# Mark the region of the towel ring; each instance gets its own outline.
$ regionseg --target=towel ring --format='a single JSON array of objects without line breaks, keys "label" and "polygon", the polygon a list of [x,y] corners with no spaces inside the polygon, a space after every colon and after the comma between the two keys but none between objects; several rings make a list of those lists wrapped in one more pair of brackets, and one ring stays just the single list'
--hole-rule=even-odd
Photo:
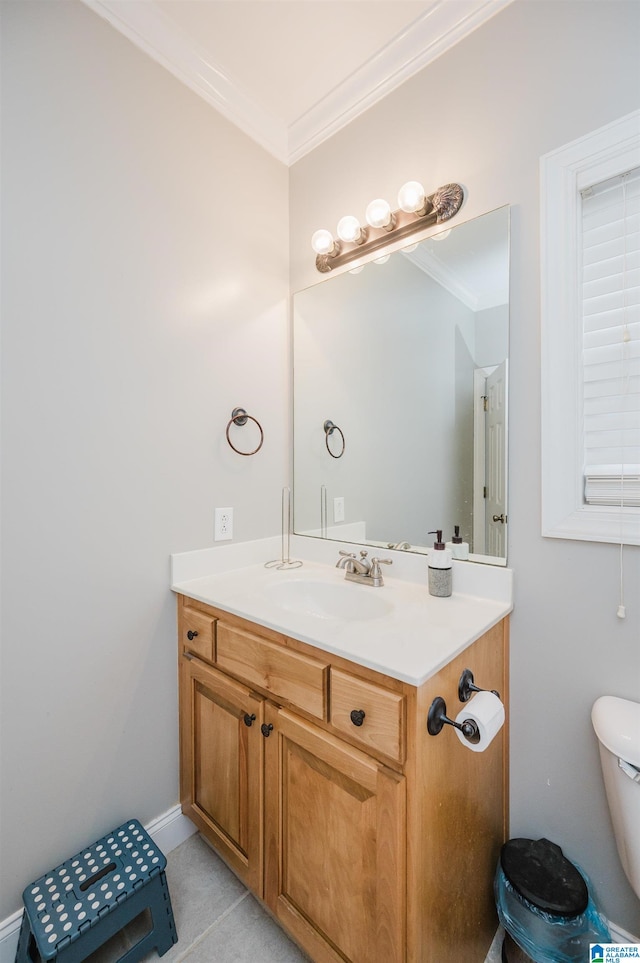
[{"label": "towel ring", "polygon": [[[243,408],[238,407],[233,409],[231,417],[226,427],[226,438],[231,448],[237,453],[244,456],[250,456],[258,452],[263,445],[264,437],[264,433],[262,427],[255,417],[248,414]],[[229,435],[231,425],[234,424],[239,427],[246,425],[248,420],[253,421],[257,426],[260,432],[260,440],[256,448],[251,451],[241,451],[234,446]]]},{"label": "towel ring", "polygon": [[[331,456],[336,459],[341,458],[345,450],[345,439],[342,430],[330,420],[326,420],[324,424],[325,438],[327,450]],[[335,431],[339,432],[342,444],[339,454],[332,452],[329,445],[329,438],[333,433]]]}]

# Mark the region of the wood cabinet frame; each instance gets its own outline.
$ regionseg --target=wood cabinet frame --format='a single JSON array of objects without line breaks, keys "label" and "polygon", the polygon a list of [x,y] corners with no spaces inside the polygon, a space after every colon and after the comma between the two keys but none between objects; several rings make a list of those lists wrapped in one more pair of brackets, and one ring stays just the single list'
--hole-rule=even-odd
[{"label": "wood cabinet frame", "polygon": [[[427,710],[436,696],[444,697],[450,718],[459,713],[458,681],[464,668],[471,668],[479,686],[497,690],[508,707],[508,619],[501,621],[418,688],[193,600],[179,597],[181,736],[181,797],[183,809],[236,873],[316,963],[483,963],[497,927],[492,883],[501,845],[508,837],[508,731],[507,724],[484,752],[476,753],[463,746],[450,726],[433,738],[426,730]],[[241,639],[239,649],[260,654],[244,669],[241,658],[224,646],[223,667],[194,656],[184,635],[185,610],[210,616]],[[226,786],[225,766],[221,766],[220,800],[207,805],[208,784],[201,771],[209,751],[215,759],[226,753],[235,774]],[[348,730],[345,701],[352,691],[370,702],[370,731]],[[337,724],[332,724],[331,673],[339,679]],[[203,735],[201,716],[215,727],[219,718],[224,733]],[[244,714],[256,715],[251,726],[244,725]],[[243,825],[244,836],[224,823]],[[259,731],[262,724],[272,727],[266,737]],[[306,685],[312,701],[304,706]],[[286,655],[295,656],[288,668]]]}]

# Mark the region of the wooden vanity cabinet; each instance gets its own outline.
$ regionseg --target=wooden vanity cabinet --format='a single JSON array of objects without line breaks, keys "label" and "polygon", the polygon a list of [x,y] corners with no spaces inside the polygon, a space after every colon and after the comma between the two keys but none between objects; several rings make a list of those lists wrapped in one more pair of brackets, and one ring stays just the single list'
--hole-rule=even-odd
[{"label": "wooden vanity cabinet", "polygon": [[[184,597],[179,597],[181,786],[182,808],[233,870],[264,903],[314,963],[483,963],[497,926],[492,883],[501,843],[506,839],[506,726],[483,754],[462,746],[451,726],[433,738],[426,731],[427,710],[436,694],[446,699],[448,716],[455,718],[460,708],[456,687],[463,668],[472,668],[477,683],[507,696],[507,621],[495,626],[425,684],[414,687]],[[213,638],[210,659],[202,658],[186,635],[196,616],[210,621]]]},{"label": "wooden vanity cabinet", "polygon": [[181,798],[182,808],[240,878],[260,897],[263,892],[263,770],[264,740],[260,731],[264,716],[264,700],[249,689],[184,651],[180,675],[181,731]]}]

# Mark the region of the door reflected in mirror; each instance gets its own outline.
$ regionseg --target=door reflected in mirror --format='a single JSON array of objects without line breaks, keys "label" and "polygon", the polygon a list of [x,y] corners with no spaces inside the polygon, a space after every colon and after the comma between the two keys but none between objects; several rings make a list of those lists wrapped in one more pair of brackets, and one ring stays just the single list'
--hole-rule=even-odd
[{"label": "door reflected in mirror", "polygon": [[[392,254],[384,263],[369,262],[359,273],[341,273],[293,295],[294,445],[294,532],[301,534],[424,553],[434,542],[431,532],[440,528],[449,542],[457,524],[463,541],[470,544],[471,559],[505,565],[507,508],[507,393],[509,305],[509,209],[505,207],[430,236]],[[341,431],[328,437],[325,426],[328,420]]]}]

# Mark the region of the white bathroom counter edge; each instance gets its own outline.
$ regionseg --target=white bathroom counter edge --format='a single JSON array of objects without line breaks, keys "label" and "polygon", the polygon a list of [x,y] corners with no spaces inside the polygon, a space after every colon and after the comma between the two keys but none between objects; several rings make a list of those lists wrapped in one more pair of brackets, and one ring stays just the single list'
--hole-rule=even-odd
[{"label": "white bathroom counter edge", "polygon": [[[472,592],[455,591],[450,598],[435,598],[429,595],[426,584],[385,575],[385,585],[379,589],[355,585],[348,586],[355,591],[384,593],[383,597],[393,605],[393,614],[381,618],[364,620],[321,619],[306,613],[286,611],[271,601],[269,590],[279,579],[312,577],[341,582],[345,577],[331,564],[305,559],[303,568],[286,571],[264,568],[264,561],[279,556],[280,539],[265,539],[260,542],[242,543],[231,546],[235,551],[212,549],[172,556],[172,586],[173,591],[261,625],[415,686],[421,685],[511,611],[511,571],[503,568],[497,568],[498,578],[484,572],[477,573],[481,589],[494,588],[485,598],[475,593],[468,569],[484,569],[489,567],[459,563],[463,568],[458,580],[454,570],[454,589],[457,580]],[[395,558],[406,553],[391,553]],[[331,555],[338,555],[333,545]]]}]

